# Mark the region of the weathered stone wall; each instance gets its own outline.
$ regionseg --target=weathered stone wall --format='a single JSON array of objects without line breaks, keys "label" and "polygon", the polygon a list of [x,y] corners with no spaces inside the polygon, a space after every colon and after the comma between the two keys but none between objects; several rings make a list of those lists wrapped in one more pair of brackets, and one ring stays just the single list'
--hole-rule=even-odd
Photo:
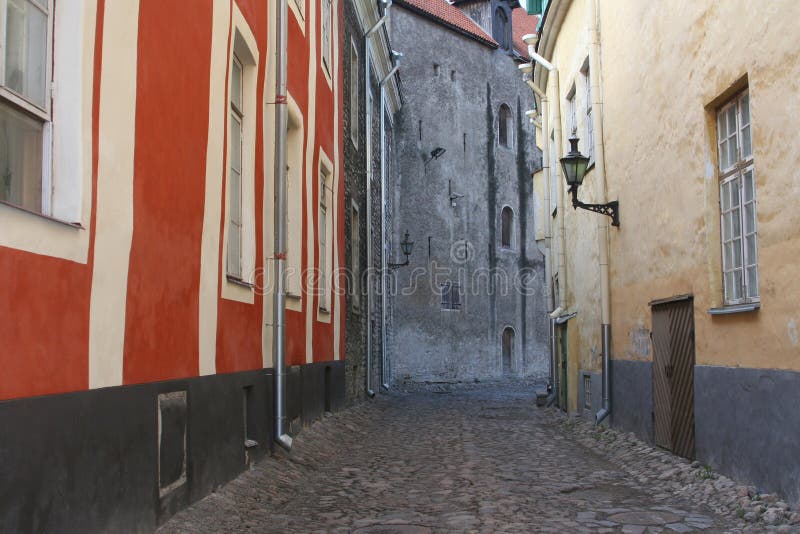
[{"label": "weathered stone wall", "polygon": [[[404,105],[396,120],[396,175],[393,224],[397,238],[407,230],[416,244],[410,265],[396,270],[397,295],[393,298],[391,359],[393,380],[459,380],[502,376],[502,341],[504,328],[513,328],[514,334],[511,374],[543,376],[547,373],[547,327],[545,316],[543,257],[535,245],[534,206],[531,172],[541,167],[541,156],[534,143],[534,130],[523,113],[533,106],[530,89],[523,83],[515,62],[503,51],[495,50],[404,9],[394,8],[392,16],[393,46],[404,53],[402,65]],[[460,310],[442,310],[439,285],[448,280],[462,284]],[[499,109],[503,103],[511,109],[509,147],[501,146],[498,137]],[[511,247],[501,247],[501,213],[505,205],[513,210]],[[439,159],[431,159],[431,152],[439,146],[447,150]],[[529,275],[524,292],[519,279]]]},{"label": "weathered stone wall", "polygon": [[[343,99],[344,132],[345,234],[345,265],[349,274],[366,271],[366,181],[364,128],[365,120],[364,43],[353,6],[351,2],[344,2],[344,30],[343,69],[342,74],[345,81]],[[365,285],[361,283],[361,294],[356,300],[353,295],[354,288],[352,278],[348,275],[346,302],[345,352],[346,356],[346,400],[349,405],[363,397],[365,380],[366,321],[365,307],[366,303]],[[351,124],[351,95],[350,78],[352,66],[350,59],[351,43],[355,43],[358,52],[359,92],[358,101],[359,107],[357,124]],[[360,255],[361,264],[358,270],[354,269],[352,243],[353,204],[357,206],[360,218]],[[358,129],[357,143],[352,142],[352,128]]]}]

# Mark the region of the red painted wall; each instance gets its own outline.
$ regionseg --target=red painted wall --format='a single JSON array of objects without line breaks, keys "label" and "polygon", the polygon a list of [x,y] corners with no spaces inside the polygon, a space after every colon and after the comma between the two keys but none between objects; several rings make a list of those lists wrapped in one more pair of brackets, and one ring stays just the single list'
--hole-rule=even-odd
[{"label": "red painted wall", "polygon": [[212,26],[211,0],[194,0],[192,11],[192,24],[186,24],[186,5],[180,0],[140,0],[134,174],[134,224],[129,267],[123,378],[125,384],[198,375],[198,303],[208,121],[209,83],[201,83],[209,77]]}]

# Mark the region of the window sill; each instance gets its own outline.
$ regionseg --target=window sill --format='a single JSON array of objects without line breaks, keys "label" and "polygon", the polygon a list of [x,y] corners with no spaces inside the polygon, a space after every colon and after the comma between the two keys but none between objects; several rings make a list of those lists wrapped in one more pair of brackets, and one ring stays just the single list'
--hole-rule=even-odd
[{"label": "window sill", "polygon": [[294,293],[290,292],[286,292],[285,296],[290,299],[299,300],[301,299],[301,295]]},{"label": "window sill", "polygon": [[70,222],[47,215],[4,201],[0,200],[0,205],[6,206],[51,222],[77,229],[85,230],[85,227],[80,223]]},{"label": "window sill", "polygon": [[751,303],[739,304],[733,305],[729,305],[717,308],[712,308],[707,311],[711,315],[725,315],[758,311],[760,308],[760,302],[755,302]]},{"label": "window sill", "polygon": [[245,281],[238,277],[231,275],[226,275],[227,281],[233,284],[250,289],[254,289],[254,284],[249,283]]},{"label": "window sill", "polygon": [[321,306],[319,307],[318,308],[318,312],[324,314],[328,315],[330,314],[330,310],[326,307],[325,306]]}]

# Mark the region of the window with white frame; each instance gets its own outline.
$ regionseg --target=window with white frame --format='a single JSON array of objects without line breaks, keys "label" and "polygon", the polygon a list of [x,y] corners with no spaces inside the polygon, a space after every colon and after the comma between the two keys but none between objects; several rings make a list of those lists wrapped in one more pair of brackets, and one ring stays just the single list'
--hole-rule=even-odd
[{"label": "window with white frame", "polygon": [[587,58],[582,71],[584,87],[585,109],[585,122],[584,129],[585,131],[584,154],[590,158],[592,162],[594,158],[593,150],[594,148],[594,136],[592,110],[592,105],[591,82],[589,67]]},{"label": "window with white frame", "polygon": [[51,215],[50,151],[51,135],[50,63],[51,51],[51,6],[49,0],[0,0],[0,28],[2,35],[0,42],[0,201],[46,215]]},{"label": "window with white frame", "polygon": [[332,0],[321,0],[321,8],[322,12],[321,29],[322,63],[324,68],[329,76],[332,76],[331,54],[332,52],[332,41],[331,37],[332,31]]},{"label": "window with white frame", "polygon": [[243,65],[235,53],[234,53],[231,70],[230,93],[230,164],[228,184],[229,203],[228,208],[227,263],[227,276],[238,280],[242,280],[242,136],[242,128],[244,116],[242,109],[243,105]]},{"label": "window with white frame", "polygon": [[353,308],[358,308],[360,305],[361,281],[360,256],[360,211],[357,204],[354,201],[352,205],[351,222],[351,259],[352,297]]},{"label": "window with white frame", "polygon": [[303,217],[303,205],[302,198],[304,186],[303,157],[304,137],[303,118],[297,105],[289,95],[287,134],[287,154],[286,171],[287,205],[286,223],[287,227],[286,256],[286,286],[287,296],[296,299],[301,298],[303,289],[302,252],[303,245],[302,232],[304,224]]},{"label": "window with white frame", "polygon": [[302,18],[305,18],[305,0],[289,0],[293,3],[297,10],[299,14]]},{"label": "window with white frame", "polygon": [[330,242],[332,226],[331,185],[331,171],[321,166],[319,178],[320,182],[319,199],[318,234],[319,256],[319,277],[318,281],[319,301],[319,308],[324,311],[329,311],[329,286],[328,282],[331,270],[330,261]]},{"label": "window with white frame", "polygon": [[755,179],[749,101],[749,93],[746,89],[717,111],[717,133],[720,191],[721,232],[724,300],[726,305],[759,301],[757,258],[757,227]]},{"label": "window with white frame", "polygon": [[575,100],[576,90],[575,85],[573,85],[567,95],[566,109],[567,113],[566,118],[567,123],[566,125],[568,136],[569,137],[577,134],[577,123],[576,104]]},{"label": "window with white frame", "polygon": [[358,50],[355,41],[351,39],[350,62],[350,125],[349,123],[351,139],[354,145],[358,147],[359,131],[359,73]]}]

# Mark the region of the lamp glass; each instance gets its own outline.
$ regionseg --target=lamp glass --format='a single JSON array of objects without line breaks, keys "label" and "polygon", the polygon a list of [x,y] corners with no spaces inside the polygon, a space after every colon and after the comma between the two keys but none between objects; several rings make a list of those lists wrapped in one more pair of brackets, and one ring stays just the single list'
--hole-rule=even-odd
[{"label": "lamp glass", "polygon": [[578,149],[578,139],[574,137],[570,139],[571,149],[567,156],[560,159],[566,182],[571,187],[576,187],[582,184],[589,161],[589,158],[581,154]]}]

